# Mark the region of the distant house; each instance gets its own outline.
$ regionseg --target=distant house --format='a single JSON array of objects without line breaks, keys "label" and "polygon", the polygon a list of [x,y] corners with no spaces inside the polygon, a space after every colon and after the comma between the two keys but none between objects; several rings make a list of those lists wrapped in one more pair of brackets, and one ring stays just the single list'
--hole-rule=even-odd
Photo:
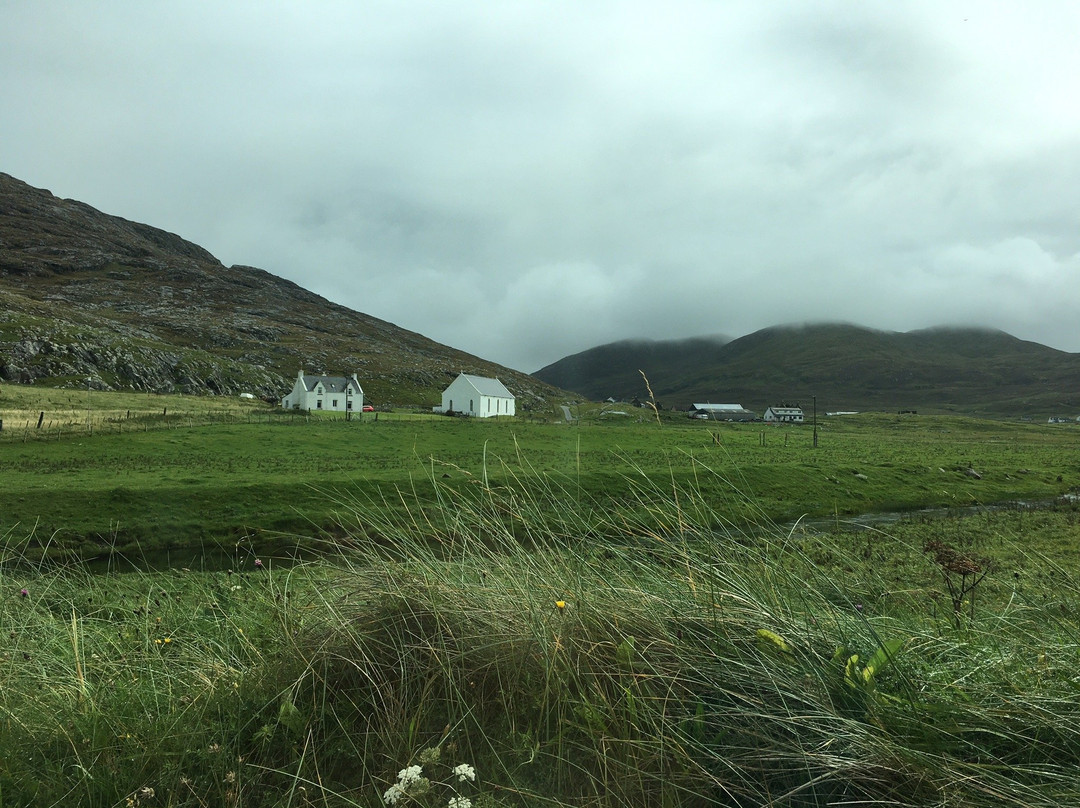
[{"label": "distant house", "polygon": [[355,374],[349,377],[318,375],[305,375],[301,369],[298,374],[291,392],[281,399],[281,406],[286,409],[315,410],[322,410],[344,412],[360,411],[363,406],[363,391]]},{"label": "distant house", "polygon": [[764,421],[774,423],[804,423],[804,413],[801,407],[784,405],[777,407],[770,407],[766,409],[763,418]]},{"label": "distant house", "polygon": [[754,421],[757,417],[755,413],[742,407],[742,404],[726,404],[694,403],[688,413],[690,418],[727,421]]},{"label": "distant house", "polygon": [[513,416],[516,412],[516,400],[512,393],[497,379],[477,376],[460,373],[457,377],[442,393],[442,406],[434,408],[436,412],[465,415],[476,417],[491,417],[505,415]]}]

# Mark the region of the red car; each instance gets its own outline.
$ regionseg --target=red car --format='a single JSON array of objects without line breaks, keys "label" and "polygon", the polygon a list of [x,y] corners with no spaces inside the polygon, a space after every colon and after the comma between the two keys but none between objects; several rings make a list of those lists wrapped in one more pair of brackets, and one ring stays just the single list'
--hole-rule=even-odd
[{"label": "red car", "polygon": [[362,412],[374,412],[374,408],[372,405],[366,404],[362,406]]}]

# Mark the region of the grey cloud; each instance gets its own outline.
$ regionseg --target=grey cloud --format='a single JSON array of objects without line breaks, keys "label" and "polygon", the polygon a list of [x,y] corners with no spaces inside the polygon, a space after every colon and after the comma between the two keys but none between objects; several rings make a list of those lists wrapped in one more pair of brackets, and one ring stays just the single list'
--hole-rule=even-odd
[{"label": "grey cloud", "polygon": [[0,170],[105,210],[178,232],[231,263],[254,264],[295,280],[329,298],[519,369],[531,370],[592,345],[628,337],[739,334],[785,321],[843,320],[897,330],[957,322],[994,326],[1062,348],[1080,350],[1075,328],[1080,248],[1080,115],[1071,81],[1080,65],[1069,34],[1080,16],[1068,3],[979,5],[829,3],[789,7],[707,2],[479,3],[232,3],[215,8],[134,3],[100,5],[44,0],[11,8],[0,34]]}]

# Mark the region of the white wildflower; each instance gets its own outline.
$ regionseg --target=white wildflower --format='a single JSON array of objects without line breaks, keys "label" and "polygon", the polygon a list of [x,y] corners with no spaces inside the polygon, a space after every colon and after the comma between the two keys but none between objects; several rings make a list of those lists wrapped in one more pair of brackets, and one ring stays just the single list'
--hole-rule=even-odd
[{"label": "white wildflower", "polygon": [[398,779],[401,786],[405,788],[412,784],[420,781],[422,777],[422,767],[419,765],[413,765],[401,770],[398,774]]},{"label": "white wildflower", "polygon": [[399,799],[405,795],[405,791],[400,784],[395,783],[383,794],[383,802],[387,805],[393,805],[397,803]]},{"label": "white wildflower", "polygon": [[462,763],[453,768],[453,774],[458,777],[459,782],[471,781],[475,781],[476,777],[475,771],[473,766]]},{"label": "white wildflower", "polygon": [[455,796],[450,799],[448,803],[448,808],[471,808],[472,804],[471,800],[469,798],[462,796]]}]

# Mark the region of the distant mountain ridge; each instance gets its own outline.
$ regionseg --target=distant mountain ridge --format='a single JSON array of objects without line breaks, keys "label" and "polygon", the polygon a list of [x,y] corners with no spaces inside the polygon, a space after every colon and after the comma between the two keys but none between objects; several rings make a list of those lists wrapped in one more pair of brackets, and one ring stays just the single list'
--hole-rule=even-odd
[{"label": "distant mountain ridge", "polygon": [[440,344],[421,335],[329,301],[289,281],[253,267],[223,265],[206,250],[172,233],[101,212],[81,202],[61,199],[0,172],[0,380],[86,387],[88,377],[95,388],[197,393],[284,395],[301,365],[311,372],[357,373],[368,399],[377,403],[436,405],[442,390],[460,372],[499,377],[518,398],[518,409],[530,409],[561,392],[524,374]]},{"label": "distant mountain ridge", "polygon": [[898,333],[845,324],[818,324],[767,328],[730,341],[717,338],[671,341],[636,341],[607,344],[562,359],[534,373],[538,379],[597,400],[612,397],[623,400],[648,397],[641,370],[660,404],[684,409],[693,403],[738,403],[761,414],[766,407],[794,401],[808,407],[816,395],[818,410],[917,410],[997,415],[1080,415],[1080,354],[1064,352],[989,329],[945,327]]}]

